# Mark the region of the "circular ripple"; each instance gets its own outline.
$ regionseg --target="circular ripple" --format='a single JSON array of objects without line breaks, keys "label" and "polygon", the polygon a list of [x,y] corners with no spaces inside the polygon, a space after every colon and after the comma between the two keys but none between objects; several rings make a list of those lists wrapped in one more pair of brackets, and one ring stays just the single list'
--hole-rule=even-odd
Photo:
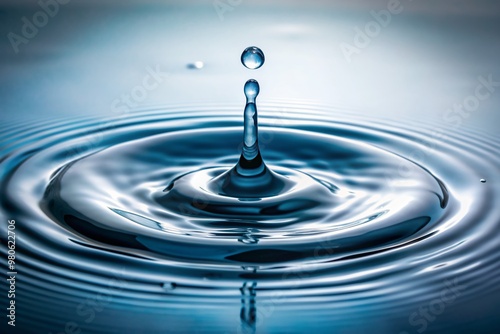
[{"label": "circular ripple", "polygon": [[[217,128],[206,122],[207,129],[178,131],[119,144],[73,162],[60,170],[47,188],[42,207],[63,226],[105,245],[121,247],[132,254],[143,251],[144,255],[184,262],[188,260],[206,263],[234,263],[239,271],[241,265],[270,263],[323,261],[379,250],[420,237],[446,213],[447,194],[442,183],[426,170],[399,156],[359,141],[305,131],[281,129],[270,127],[261,132],[263,137],[273,135],[273,140],[266,148],[274,153],[267,161],[275,172],[292,184],[277,195],[261,198],[250,198],[244,193],[237,197],[228,197],[212,192],[208,187],[210,181],[230,169],[231,165],[200,169],[199,163],[216,165],[237,160],[234,154],[241,140],[241,129],[231,127]],[[323,244],[321,260],[318,254],[318,244],[329,239],[329,245]],[[196,252],[185,252],[195,244]],[[292,142],[294,150],[285,149]],[[411,176],[403,176],[400,170]]]},{"label": "circular ripple", "polygon": [[[377,305],[382,315],[426,301],[442,289],[444,280],[458,278],[468,286],[461,298],[466,300],[492,292],[498,284],[499,270],[497,233],[499,225],[495,204],[499,197],[498,171],[500,139],[482,134],[438,128],[433,125],[408,125],[367,118],[329,108],[289,106],[286,115],[275,117],[284,106],[261,106],[261,147],[264,160],[277,173],[295,180],[296,187],[283,193],[253,202],[222,198],[203,187],[210,178],[232,167],[239,155],[241,136],[241,113],[238,107],[209,108],[185,107],[140,112],[118,120],[81,119],[13,127],[2,132],[2,214],[16,219],[27,292],[38,294],[37,302],[43,301],[44,289],[59,290],[67,301],[78,300],[88,291],[105,285],[111,273],[120,272],[130,285],[119,290],[122,302],[151,309],[166,307],[161,295],[167,289],[172,296],[169,303],[209,303],[215,298],[238,296],[249,289],[262,298],[270,297],[279,288],[287,298],[287,305],[302,303],[302,309],[315,309],[314,303],[303,303],[304,299],[327,302],[335,300],[337,306],[347,311]],[[205,191],[208,197],[184,201],[193,189],[195,195]],[[179,189],[177,203],[165,196],[174,189]],[[188,175],[185,185],[171,185],[172,180],[180,180]],[[241,216],[241,207],[249,212]],[[36,302],[26,299],[26,306]]]}]

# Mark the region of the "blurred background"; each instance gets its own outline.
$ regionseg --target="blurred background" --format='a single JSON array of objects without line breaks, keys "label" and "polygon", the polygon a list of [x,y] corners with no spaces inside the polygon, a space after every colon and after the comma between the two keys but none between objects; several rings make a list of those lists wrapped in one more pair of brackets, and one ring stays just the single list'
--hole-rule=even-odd
[{"label": "blurred background", "polygon": [[[258,79],[261,85],[260,102],[312,103],[338,107],[387,118],[409,118],[453,127],[466,126],[493,134],[498,133],[500,97],[500,77],[500,2],[492,0],[444,0],[436,1],[414,0],[315,1],[213,0],[196,1],[40,0],[3,0],[0,5],[0,114],[3,123],[84,115],[111,116],[132,110],[164,105],[244,103],[243,84],[249,78]],[[261,69],[252,72],[241,65],[240,54],[249,45],[260,46],[266,55],[266,62]]]}]

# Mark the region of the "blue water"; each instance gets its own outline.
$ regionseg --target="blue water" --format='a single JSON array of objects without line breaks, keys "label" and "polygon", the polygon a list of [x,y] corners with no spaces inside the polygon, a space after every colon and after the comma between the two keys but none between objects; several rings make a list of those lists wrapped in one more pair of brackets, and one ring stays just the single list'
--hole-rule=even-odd
[{"label": "blue water", "polygon": [[[229,104],[221,96],[233,98],[232,79],[216,77],[229,68],[209,59],[225,59],[220,53],[190,60],[182,54],[182,75],[174,77],[161,107],[133,108],[121,115],[51,117],[47,122],[37,112],[51,109],[33,100],[0,127],[1,218],[16,220],[18,272],[16,287],[17,323],[15,330],[1,322],[2,333],[55,333],[77,331],[84,333],[397,333],[496,333],[500,328],[499,251],[498,247],[500,138],[483,130],[495,127],[492,121],[481,130],[407,118],[402,107],[378,113],[286,99],[274,103],[264,97],[292,88],[293,95],[314,96],[339,96],[348,91],[363,100],[403,101],[413,113],[425,113],[444,91],[423,94],[444,83],[449,90],[457,82],[436,74],[431,80],[405,80],[406,86],[389,96],[382,94],[385,80],[395,87],[394,72],[418,74],[420,65],[442,66],[418,61],[409,68],[402,60],[389,66],[377,53],[377,44],[358,57],[361,77],[377,77],[378,87],[369,80],[357,87],[345,65],[331,60],[331,53],[325,51],[319,63],[307,62],[311,72],[299,71],[301,80],[286,80],[302,62],[298,47],[281,59],[276,51],[297,38],[301,44],[309,29],[280,26],[289,42],[266,47],[266,68],[242,72],[236,91],[247,103]],[[107,90],[120,84],[115,76],[94,78],[81,100],[64,90],[56,94],[58,105],[69,99],[73,108],[95,114],[101,109],[89,107],[100,92],[89,89],[101,81]],[[246,68],[257,69],[264,63],[264,53],[252,46],[240,57]],[[335,68],[337,80],[353,84],[332,90],[316,66],[328,64]],[[203,100],[201,96],[221,94],[215,103],[173,104],[179,91],[190,101]],[[15,104],[6,85],[2,94],[9,109]],[[277,68],[287,63],[280,77],[260,72]],[[306,22],[323,22],[324,17],[316,12]],[[260,80],[247,80],[243,96],[241,87],[250,73]],[[153,57],[159,52],[145,52],[141,57]],[[392,36],[393,40],[403,43],[409,39]],[[419,81],[428,85],[412,90]],[[469,122],[486,117],[478,113]],[[238,61],[238,53],[226,52]],[[231,45],[218,51],[241,47]],[[234,15],[245,11],[239,6]],[[383,34],[377,43],[385,44]]]},{"label": "blue water", "polygon": [[[420,314],[411,326],[407,317],[440,296],[450,282],[459,286],[457,300],[444,306],[443,319],[483,301],[497,292],[498,258],[495,235],[499,222],[495,207],[499,194],[495,182],[481,183],[480,178],[494,179],[500,160],[495,154],[500,141],[473,133],[454,135],[435,143],[424,167],[408,156],[425,151],[427,127],[357,117],[355,113],[310,106],[288,106],[289,114],[279,119],[289,125],[280,127],[276,121],[280,106],[265,105],[261,108],[260,135],[264,160],[272,171],[294,185],[259,198],[250,194],[236,199],[230,194],[213,193],[207,185],[217,176],[232,168],[238,160],[242,139],[242,113],[237,106],[195,107],[142,111],[120,121],[87,118],[36,126],[36,132],[26,126],[3,131],[9,138],[2,161],[2,210],[25,224],[18,224],[18,234],[22,236],[19,293],[20,329],[36,326],[37,332],[54,330],[72,319],[88,332],[158,332],[166,328],[173,332],[274,332],[301,333],[306,325],[319,331],[365,332],[375,323],[389,333],[413,332],[423,326]],[[99,140],[88,146],[82,135],[104,123],[107,127],[98,129]],[[433,331],[457,331],[458,321],[440,321]],[[325,123],[325,113],[339,115]]]}]

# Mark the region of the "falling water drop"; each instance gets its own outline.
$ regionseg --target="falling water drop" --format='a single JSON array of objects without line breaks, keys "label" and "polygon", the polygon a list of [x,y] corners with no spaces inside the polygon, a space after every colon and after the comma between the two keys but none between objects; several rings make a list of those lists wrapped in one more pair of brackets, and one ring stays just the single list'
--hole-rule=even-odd
[{"label": "falling water drop", "polygon": [[[210,181],[208,187],[211,191],[220,195],[240,198],[241,200],[248,199],[259,199],[263,197],[267,197],[274,196],[282,192],[291,187],[288,183],[286,178],[275,173],[268,168],[262,158],[260,153],[258,141],[258,116],[256,102],[256,98],[260,91],[259,83],[255,79],[250,79],[245,83],[244,90],[246,101],[244,112],[244,118],[243,149],[238,163],[230,170],[222,174]],[[242,62],[247,68],[254,69],[261,67],[264,62],[264,55],[261,49],[254,47],[250,47],[245,49],[242,55]],[[239,241],[245,243],[255,243],[259,240],[244,238]]]},{"label": "falling water drop", "polygon": [[241,61],[244,66],[249,69],[257,69],[261,67],[264,63],[265,59],[264,54],[260,48],[253,46],[246,48],[243,52],[241,56]]}]

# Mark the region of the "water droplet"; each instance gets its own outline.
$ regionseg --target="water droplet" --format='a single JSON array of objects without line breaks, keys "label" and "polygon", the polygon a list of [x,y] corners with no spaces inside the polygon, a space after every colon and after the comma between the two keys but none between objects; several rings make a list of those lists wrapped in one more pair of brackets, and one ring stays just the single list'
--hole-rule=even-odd
[{"label": "water droplet", "polygon": [[247,103],[251,102],[255,102],[255,98],[257,97],[260,91],[260,87],[258,82],[254,79],[250,79],[245,83],[244,90],[245,95],[247,99]]},{"label": "water droplet", "polygon": [[[264,197],[269,197],[277,195],[290,185],[287,178],[273,172],[266,166],[261,156],[258,141],[258,116],[256,102],[256,98],[260,91],[259,83],[255,79],[250,79],[245,83],[244,90],[246,98],[246,103],[244,113],[244,128],[242,153],[236,166],[226,172],[221,174],[210,181],[208,188],[211,192],[221,195],[233,197],[237,197],[240,202],[257,201]],[[243,51],[241,58],[242,62],[247,68],[254,69],[261,67],[264,62],[264,54],[258,47],[249,47]],[[259,242],[258,238],[253,237],[249,232],[239,237],[238,241],[245,244],[255,244]]]},{"label": "water droplet", "polygon": [[164,290],[171,291],[175,289],[176,289],[177,285],[176,283],[172,282],[165,282],[167,283],[162,283],[162,287]]},{"label": "water droplet", "polygon": [[481,179],[480,182],[482,183],[486,183],[486,179]]},{"label": "water droplet", "polygon": [[241,56],[241,61],[244,66],[249,69],[258,69],[264,64],[265,60],[264,54],[260,48],[253,46],[246,48],[243,52]]},{"label": "water droplet", "polygon": [[203,68],[204,66],[204,62],[200,61],[196,61],[192,63],[189,63],[187,66],[188,69],[194,69],[198,70]]}]

